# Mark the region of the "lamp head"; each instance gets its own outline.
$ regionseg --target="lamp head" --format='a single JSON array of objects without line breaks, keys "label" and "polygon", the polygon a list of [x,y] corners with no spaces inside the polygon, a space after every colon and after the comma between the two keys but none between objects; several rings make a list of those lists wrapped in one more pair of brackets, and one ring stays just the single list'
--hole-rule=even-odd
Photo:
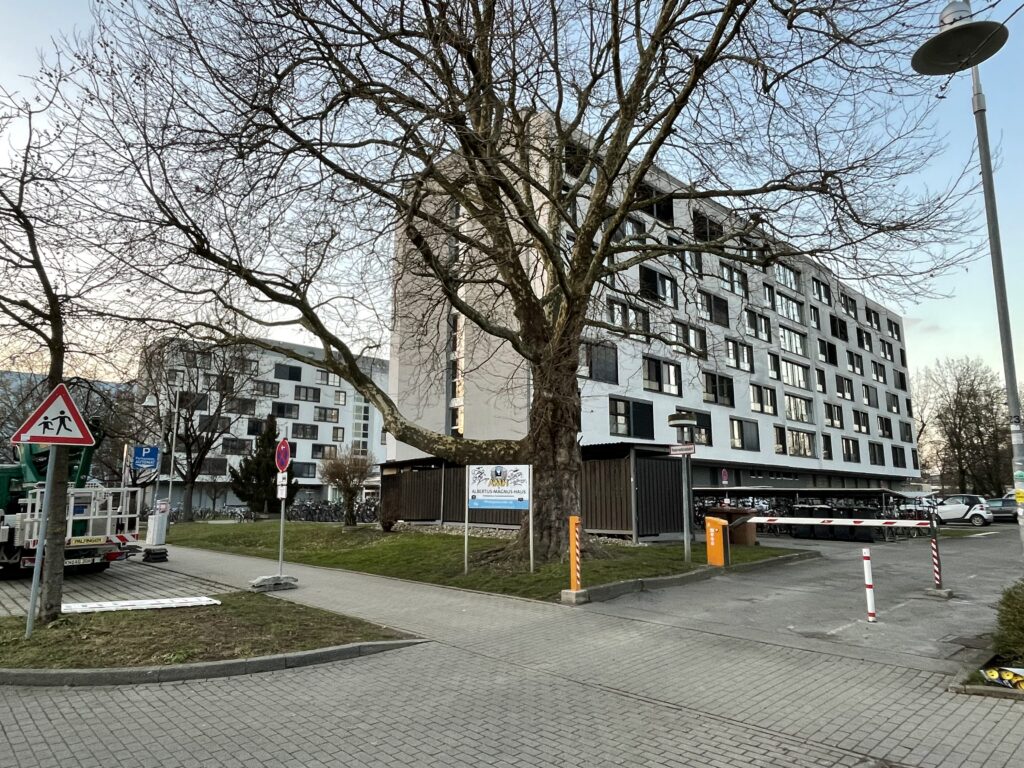
[{"label": "lamp head", "polygon": [[691,412],[683,412],[670,413],[667,420],[669,427],[683,428],[696,426],[697,423],[695,414]]},{"label": "lamp head", "polygon": [[988,59],[1001,49],[1008,39],[1008,29],[1000,22],[973,20],[969,3],[954,0],[947,5],[940,15],[940,32],[920,46],[912,58],[911,65],[917,73],[929,75],[948,75],[971,68]]}]

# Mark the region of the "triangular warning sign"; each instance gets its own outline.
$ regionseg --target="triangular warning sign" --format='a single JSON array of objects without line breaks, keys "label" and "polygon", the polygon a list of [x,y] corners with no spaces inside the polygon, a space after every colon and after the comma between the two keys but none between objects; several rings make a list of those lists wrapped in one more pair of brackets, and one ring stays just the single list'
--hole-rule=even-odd
[{"label": "triangular warning sign", "polygon": [[94,445],[95,441],[72,397],[66,386],[62,382],[49,394],[43,402],[18,430],[13,434],[12,443],[37,443],[57,445]]}]

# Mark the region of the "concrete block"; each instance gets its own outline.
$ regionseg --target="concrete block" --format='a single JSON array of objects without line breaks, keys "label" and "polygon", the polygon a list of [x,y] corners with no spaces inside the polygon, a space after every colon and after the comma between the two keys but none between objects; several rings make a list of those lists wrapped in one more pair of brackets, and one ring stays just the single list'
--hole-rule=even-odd
[{"label": "concrete block", "polygon": [[582,605],[590,602],[590,598],[588,590],[584,589],[575,591],[571,590],[561,590],[561,602],[570,605]]},{"label": "concrete block", "polygon": [[924,594],[930,597],[934,597],[942,599],[951,599],[954,595],[953,590],[944,588],[943,589],[929,588],[924,590]]}]

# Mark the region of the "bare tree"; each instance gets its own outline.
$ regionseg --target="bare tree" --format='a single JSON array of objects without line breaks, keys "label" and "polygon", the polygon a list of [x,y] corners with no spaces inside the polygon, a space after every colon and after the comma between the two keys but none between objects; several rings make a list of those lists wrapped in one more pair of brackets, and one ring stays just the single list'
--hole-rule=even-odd
[{"label": "bare tree", "polygon": [[[213,482],[227,483],[227,459],[215,455],[218,446],[222,455],[228,455],[223,442],[238,431],[237,426],[256,413],[254,385],[259,372],[258,359],[239,347],[219,347],[166,337],[153,342],[144,352],[139,375],[140,388],[155,396],[156,405],[148,410],[149,427],[165,447],[165,472],[176,474],[183,482],[182,513],[184,520],[192,520],[194,489],[203,477],[224,478]],[[170,448],[174,443],[175,455],[171,457]]]},{"label": "bare tree", "polygon": [[[926,290],[927,280],[965,255],[944,250],[964,232],[958,186],[933,194],[908,190],[908,182],[936,152],[922,82],[910,79],[905,61],[932,25],[933,3],[831,0],[809,6],[773,3],[488,1],[480,3],[262,0],[158,0],[100,7],[95,38],[76,45],[80,107],[114,202],[100,203],[120,216],[134,241],[152,246],[140,266],[157,283],[178,290],[178,302],[215,303],[253,321],[304,329],[323,345],[322,366],[351,382],[382,414],[386,428],[397,440],[457,463],[521,460],[533,464],[538,552],[543,559],[565,553],[567,515],[580,511],[580,400],[577,378],[581,339],[626,332],[686,351],[691,343],[666,333],[671,314],[662,294],[638,283],[635,268],[646,261],[678,264],[692,254],[714,254],[740,267],[810,261],[884,291]],[[358,357],[382,337],[364,330],[372,320],[389,321],[399,340],[417,339],[433,386],[445,373],[444,326],[454,314],[474,345],[473,364],[509,357],[531,380],[528,424],[522,438],[469,439],[424,427],[358,368]],[[617,295],[633,296],[647,315],[608,316],[606,300]],[[417,300],[389,307],[390,289],[416,294]],[[631,219],[648,213],[656,223],[636,228]]]},{"label": "bare tree", "polygon": [[346,450],[340,453],[336,457],[322,460],[319,466],[319,476],[323,482],[335,488],[341,496],[344,509],[344,525],[355,526],[357,522],[355,515],[355,503],[364,483],[371,474],[376,461],[371,454],[367,455],[357,452],[354,445],[350,444]]},{"label": "bare tree", "polygon": [[1001,495],[1011,476],[1011,462],[1005,389],[995,371],[979,359],[961,358],[946,358],[923,370],[919,375],[920,387],[916,391],[932,411],[926,415],[924,448],[934,469],[940,473],[943,487],[990,496]]}]

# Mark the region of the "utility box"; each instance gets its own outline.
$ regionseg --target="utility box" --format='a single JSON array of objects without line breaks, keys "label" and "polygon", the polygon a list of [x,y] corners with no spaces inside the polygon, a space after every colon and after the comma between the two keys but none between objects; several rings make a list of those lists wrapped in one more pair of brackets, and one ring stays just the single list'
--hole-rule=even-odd
[{"label": "utility box", "polygon": [[712,566],[724,567],[730,564],[728,522],[724,519],[709,516],[705,518],[706,532],[707,564]]}]

